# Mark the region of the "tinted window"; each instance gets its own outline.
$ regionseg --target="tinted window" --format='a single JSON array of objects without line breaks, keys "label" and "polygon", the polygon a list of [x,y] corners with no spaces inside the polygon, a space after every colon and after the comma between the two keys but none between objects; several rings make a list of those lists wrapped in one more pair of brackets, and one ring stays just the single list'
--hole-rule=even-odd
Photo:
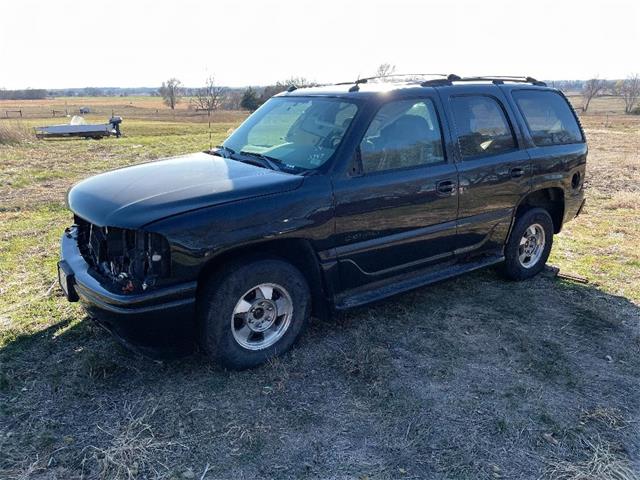
[{"label": "tinted window", "polygon": [[494,98],[486,96],[460,96],[452,98],[451,102],[458,139],[463,159],[496,154],[509,151],[517,147],[513,133],[502,108]]},{"label": "tinted window", "polygon": [[564,144],[582,142],[583,137],[574,115],[566,101],[561,95],[555,92],[544,91],[521,90],[513,92],[513,96],[526,122],[535,144],[539,146]]},{"label": "tinted window", "polygon": [[440,127],[434,105],[430,99],[391,101],[379,110],[369,127],[361,144],[361,152],[363,169],[365,173],[439,163],[444,161],[441,132]]}]

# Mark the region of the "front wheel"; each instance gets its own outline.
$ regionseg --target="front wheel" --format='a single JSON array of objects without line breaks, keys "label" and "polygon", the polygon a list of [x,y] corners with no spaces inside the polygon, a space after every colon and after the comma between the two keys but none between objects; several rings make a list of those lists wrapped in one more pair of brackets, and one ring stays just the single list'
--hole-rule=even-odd
[{"label": "front wheel", "polygon": [[243,263],[233,263],[210,279],[203,289],[198,306],[200,329],[200,343],[204,350],[211,358],[229,368],[244,369],[256,366],[286,351],[292,346],[309,322],[311,306],[309,287],[303,275],[292,264],[276,259],[266,259]]},{"label": "front wheel", "polygon": [[517,217],[505,249],[505,255],[504,272],[507,277],[514,280],[523,280],[533,277],[543,269],[549,256],[553,240],[553,222],[548,212],[541,208],[534,208]]}]

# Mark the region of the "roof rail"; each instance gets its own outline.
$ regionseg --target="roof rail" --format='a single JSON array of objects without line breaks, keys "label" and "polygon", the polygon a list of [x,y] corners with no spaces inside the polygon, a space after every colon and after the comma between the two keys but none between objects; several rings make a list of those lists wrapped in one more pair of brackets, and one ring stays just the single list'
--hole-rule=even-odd
[{"label": "roof rail", "polygon": [[454,82],[475,82],[482,81],[491,82],[497,85],[507,82],[524,83],[529,83],[538,86],[548,86],[543,82],[528,76],[484,76],[462,77],[455,74],[427,73],[405,73],[403,74],[391,74],[360,78],[354,81],[337,83],[334,85],[353,85],[348,92],[354,92],[359,90],[359,84],[367,83],[371,80],[393,77],[409,77],[426,76],[441,77],[423,81],[419,84],[424,87],[431,86],[439,86],[450,85]]},{"label": "roof rail", "polygon": [[348,91],[358,91],[359,89],[358,85],[361,84],[367,83],[371,80],[387,78],[394,77],[407,77],[430,76],[441,77],[445,78],[448,76],[446,74],[436,73],[393,73],[395,74],[380,75],[362,78],[358,78],[358,79],[354,81],[342,82],[337,83],[334,85],[354,85]]},{"label": "roof rail", "polygon": [[434,79],[425,81],[420,84],[424,87],[429,86],[436,86],[451,85],[451,82],[461,80],[461,77],[455,74],[449,74],[443,79]]},{"label": "roof rail", "polygon": [[[485,76],[463,77],[459,77],[455,75],[451,75],[446,79],[450,82],[456,81],[457,82],[466,82],[489,81],[495,84],[504,84],[504,82],[527,83],[539,86],[548,86],[543,82],[535,79],[535,78],[527,76]],[[427,85],[433,85],[432,83]]]},{"label": "roof rail", "polygon": [[447,77],[447,74],[435,73],[394,73],[392,74],[380,75],[362,78],[358,78],[358,79],[354,81],[342,82],[337,83],[334,85],[340,85],[357,84],[366,83],[370,80],[393,77],[409,77],[426,76],[430,76]]}]

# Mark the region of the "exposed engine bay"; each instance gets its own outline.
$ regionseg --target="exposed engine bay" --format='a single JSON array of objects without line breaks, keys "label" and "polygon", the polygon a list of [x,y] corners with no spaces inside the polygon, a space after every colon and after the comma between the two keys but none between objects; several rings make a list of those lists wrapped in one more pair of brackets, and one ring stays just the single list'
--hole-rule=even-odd
[{"label": "exposed engine bay", "polygon": [[76,216],[75,218],[78,246],[83,257],[98,275],[111,282],[112,291],[120,293],[129,293],[145,291],[155,286],[159,279],[168,277],[170,268],[170,255],[168,245],[165,239],[160,235],[140,230],[135,230],[112,227],[102,227],[94,225]]}]

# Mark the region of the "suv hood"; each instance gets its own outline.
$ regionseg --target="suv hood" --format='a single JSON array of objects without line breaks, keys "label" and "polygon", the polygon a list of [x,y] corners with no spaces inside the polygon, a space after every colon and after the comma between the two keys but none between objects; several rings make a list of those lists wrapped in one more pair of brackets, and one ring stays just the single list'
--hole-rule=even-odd
[{"label": "suv hood", "polygon": [[303,177],[275,171],[204,153],[195,153],[187,155],[120,169],[94,176],[75,185],[68,193],[67,201],[70,209],[81,218],[96,225],[126,228],[139,228],[148,223],[173,215],[201,208],[253,197],[278,193],[295,189],[303,182]]}]

